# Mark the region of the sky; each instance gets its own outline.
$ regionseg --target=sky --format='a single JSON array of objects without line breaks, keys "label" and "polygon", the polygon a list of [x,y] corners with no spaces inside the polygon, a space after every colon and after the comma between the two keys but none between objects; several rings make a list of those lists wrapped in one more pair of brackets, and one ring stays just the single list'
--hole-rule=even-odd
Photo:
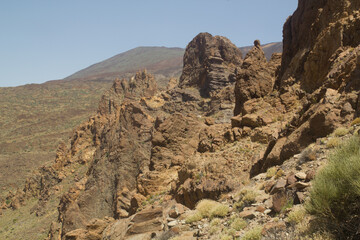
[{"label": "sky", "polygon": [[296,9],[298,0],[139,0],[1,0],[0,5],[0,87],[16,86],[31,83],[40,83],[51,80],[61,79],[91,65],[136,47],[145,46],[185,47],[198,33],[203,32],[225,36],[239,47],[251,45],[255,39],[260,39],[262,43],[266,43],[282,41],[282,28],[285,21]]}]

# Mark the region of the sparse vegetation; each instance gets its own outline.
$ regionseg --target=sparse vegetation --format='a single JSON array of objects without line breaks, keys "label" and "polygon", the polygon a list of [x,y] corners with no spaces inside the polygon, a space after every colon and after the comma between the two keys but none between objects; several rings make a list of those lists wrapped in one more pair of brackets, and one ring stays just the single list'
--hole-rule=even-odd
[{"label": "sparse vegetation", "polygon": [[260,240],[262,235],[261,236],[262,228],[263,227],[258,226],[246,232],[242,238],[240,239],[245,240]]},{"label": "sparse vegetation", "polygon": [[329,148],[334,148],[338,146],[339,146],[340,142],[340,139],[338,137],[334,137],[332,138],[331,138],[327,141],[326,146]]},{"label": "sparse vegetation", "polygon": [[216,218],[212,219],[212,221],[210,222],[210,226],[216,226],[220,224],[221,222],[222,221],[218,218]]},{"label": "sparse vegetation", "polygon": [[282,206],[281,212],[284,212],[288,209],[292,208],[294,204],[293,199],[288,199],[283,207]]},{"label": "sparse vegetation", "polygon": [[247,226],[247,222],[243,219],[239,217],[237,218],[235,218],[231,224],[232,225],[230,225],[232,229],[236,229],[234,230],[239,231],[243,229]]},{"label": "sparse vegetation", "polygon": [[234,204],[234,207],[240,211],[245,207],[250,205],[255,202],[255,197],[256,199],[257,194],[254,190],[250,189],[244,189],[239,193],[240,195],[239,201]]},{"label": "sparse vegetation", "polygon": [[330,231],[332,231],[337,235],[342,237],[359,238],[360,234],[358,233],[360,217],[359,218],[360,206],[359,202],[360,196],[360,139],[357,137],[352,137],[343,144],[335,149],[333,154],[329,156],[329,162],[317,175],[313,182],[313,186],[311,190],[310,199],[305,206],[307,211],[326,223]]},{"label": "sparse vegetation", "polygon": [[[0,158],[0,169],[2,173],[0,177],[0,189],[5,187],[9,190],[16,189],[25,179],[16,177],[20,175],[25,176],[41,165],[54,160],[57,147],[61,141],[66,141],[71,133],[74,127],[87,119],[96,111],[101,94],[111,86],[111,82],[106,81],[102,82],[60,82],[62,81],[37,85],[28,85],[10,88],[0,88],[0,104],[1,108],[0,121],[1,130],[0,135],[1,140],[0,147],[1,151]],[[13,162],[5,171],[2,164]]]},{"label": "sparse vegetation", "polygon": [[333,134],[334,136],[339,137],[343,136],[349,133],[349,130],[348,129],[343,127],[340,127],[336,129]]},{"label": "sparse vegetation", "polygon": [[306,214],[306,210],[304,208],[300,208],[298,209],[292,210],[288,215],[287,221],[292,224],[298,224],[302,221],[303,221],[304,218]]},{"label": "sparse vegetation", "polygon": [[285,175],[285,172],[281,169],[280,169],[276,172],[275,177],[275,179],[279,179],[281,177]]},{"label": "sparse vegetation", "polygon": [[197,204],[195,213],[191,215],[186,218],[186,222],[189,223],[195,222],[200,220],[204,218],[209,218],[211,219],[215,217],[223,217],[227,215],[229,211],[229,207],[227,206],[212,200],[211,200],[206,199],[202,200]]},{"label": "sparse vegetation", "polygon": [[274,175],[275,177],[275,175],[277,171],[277,167],[272,167],[268,169],[267,168],[266,177],[268,178],[272,178]]},{"label": "sparse vegetation", "polygon": [[199,212],[197,210],[196,212],[192,214],[186,218],[185,222],[189,224],[195,222],[199,221],[205,217]]}]

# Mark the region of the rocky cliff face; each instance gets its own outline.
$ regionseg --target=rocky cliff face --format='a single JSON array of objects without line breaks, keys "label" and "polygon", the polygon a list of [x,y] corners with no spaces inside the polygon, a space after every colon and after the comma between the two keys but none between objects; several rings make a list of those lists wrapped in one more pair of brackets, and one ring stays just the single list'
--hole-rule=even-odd
[{"label": "rocky cliff face", "polygon": [[202,96],[209,96],[210,94],[222,89],[233,82],[233,80],[229,79],[229,75],[234,72],[235,68],[241,64],[242,60],[242,55],[240,50],[225,37],[217,36],[213,37],[210,33],[201,33],[195,37],[188,45],[185,52],[183,70],[180,80],[180,86],[191,86],[200,88]]},{"label": "rocky cliff face", "polygon": [[284,46],[280,84],[283,88],[298,81],[302,88],[308,92],[312,92],[327,82],[329,87],[334,87],[338,88],[341,83],[335,79],[328,79],[328,74],[333,67],[333,62],[342,52],[358,46],[359,36],[358,29],[360,28],[359,11],[360,2],[354,1],[317,1],[308,0],[304,1],[300,1],[297,9],[291,17],[285,23],[283,32],[284,38],[283,42]]},{"label": "rocky cliff face", "polygon": [[266,59],[263,51],[260,46],[260,43],[257,39],[254,43],[254,47],[249,51],[236,75],[236,84],[235,89],[236,103],[234,112],[234,116],[235,115],[241,114],[244,103],[248,100],[255,98],[261,98],[269,94],[273,89],[274,84],[275,80],[275,75],[280,65],[281,58],[281,54],[274,54],[268,63]]},{"label": "rocky cliff face", "polygon": [[255,174],[259,172],[259,166],[263,171],[272,165],[279,164],[293,155],[299,152],[318,138],[328,135],[338,127],[345,124],[358,115],[358,100],[359,92],[358,77],[359,67],[358,63],[360,36],[349,32],[359,28],[359,3],[355,1],[301,1],[296,11],[286,22],[284,26],[284,49],[280,73],[276,81],[275,86],[280,99],[286,110],[287,116],[292,115],[292,119],[287,123],[288,127],[282,130],[278,139],[269,145],[268,151],[253,169]]}]

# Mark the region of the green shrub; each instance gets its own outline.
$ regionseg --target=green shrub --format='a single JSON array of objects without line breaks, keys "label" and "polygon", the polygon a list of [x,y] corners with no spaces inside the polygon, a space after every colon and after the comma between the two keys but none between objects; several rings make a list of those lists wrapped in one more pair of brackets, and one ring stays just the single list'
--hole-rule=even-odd
[{"label": "green shrub", "polygon": [[185,219],[185,222],[189,224],[190,223],[196,222],[201,220],[202,218],[203,220],[203,216],[201,215],[202,214],[196,211],[195,213],[189,216]]},{"label": "green shrub", "polygon": [[302,222],[306,214],[306,213],[305,209],[301,208],[300,209],[296,209],[292,211],[288,214],[288,219],[287,219],[289,223],[294,224],[298,224]]},{"label": "green shrub", "polygon": [[209,230],[209,234],[212,235],[216,234],[216,233],[221,231],[221,228],[218,226],[211,226]]},{"label": "green shrub", "polygon": [[254,203],[256,198],[257,194],[256,192],[252,190],[247,189],[243,191],[242,194],[243,194],[242,201],[250,203]]},{"label": "green shrub", "polygon": [[341,127],[337,128],[334,132],[333,135],[338,137],[343,136],[349,133],[349,130],[348,129],[343,127]]},{"label": "green shrub", "polygon": [[239,201],[238,201],[234,204],[234,208],[241,211],[245,207],[250,205],[255,202],[255,201],[257,194],[256,192],[250,189],[244,189],[240,192],[239,197],[240,195]]},{"label": "green shrub", "polygon": [[280,169],[276,172],[275,177],[275,179],[279,179],[281,177],[285,175],[285,172],[281,169]]},{"label": "green shrub", "polygon": [[205,218],[209,218],[211,219],[215,217],[225,217],[229,212],[229,207],[227,206],[212,200],[204,199],[199,202],[196,207],[196,210],[194,214],[187,217],[186,219],[186,223],[190,223],[201,220],[201,219]]},{"label": "green shrub", "polygon": [[360,146],[360,138],[356,137],[352,137],[343,144],[335,149],[333,153],[329,157],[329,163],[315,176],[310,193],[310,199],[306,204],[306,209],[309,213],[314,215],[320,220],[326,222],[328,227],[337,235],[342,238],[358,239],[360,235],[358,232],[360,219]]},{"label": "green shrub", "polygon": [[218,218],[214,218],[210,223],[210,226],[216,226],[220,224],[221,222],[222,221]]},{"label": "green shrub", "polygon": [[276,167],[272,167],[268,169],[267,168],[266,177],[267,178],[272,178],[277,172],[277,168]]},{"label": "green shrub", "polygon": [[243,237],[242,236],[241,240],[260,240],[262,236],[261,231],[262,233],[262,227],[258,226],[259,227],[256,227],[252,229],[245,233]]},{"label": "green shrub", "polygon": [[229,212],[229,207],[225,205],[221,204],[220,204],[216,206],[215,206],[213,210],[212,209],[211,213],[209,217],[211,218],[216,217],[225,217]]},{"label": "green shrub", "polygon": [[326,144],[327,147],[330,148],[334,148],[340,145],[340,141],[338,137],[334,137],[334,138],[329,139]]},{"label": "green shrub", "polygon": [[247,226],[247,222],[242,218],[235,218],[231,224],[231,228],[237,230],[235,231],[239,231],[243,229]]}]

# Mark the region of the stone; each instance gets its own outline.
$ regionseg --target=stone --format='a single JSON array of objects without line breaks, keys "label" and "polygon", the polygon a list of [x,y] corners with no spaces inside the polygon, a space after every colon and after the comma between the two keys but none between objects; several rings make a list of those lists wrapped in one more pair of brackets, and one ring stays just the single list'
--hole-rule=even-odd
[{"label": "stone", "polygon": [[179,222],[175,220],[173,221],[167,223],[169,224],[167,224],[169,227],[173,227],[177,225],[178,223]]},{"label": "stone", "polygon": [[206,117],[205,120],[205,124],[209,126],[216,124],[215,123],[214,119],[210,117]]},{"label": "stone", "polygon": [[254,128],[262,126],[262,122],[258,115],[256,114],[247,114],[241,118],[241,124],[240,122],[241,127],[247,127]]},{"label": "stone", "polygon": [[292,185],[296,183],[298,181],[297,178],[296,178],[294,173],[292,173],[288,175],[287,178],[287,185]]},{"label": "stone", "polygon": [[188,209],[188,208],[181,204],[176,203],[174,206],[172,206],[168,213],[169,217],[176,219],[177,218],[181,215],[185,213]]},{"label": "stone", "polygon": [[231,118],[231,124],[232,128],[241,128],[242,126],[241,122],[242,120],[242,116],[238,115]]},{"label": "stone", "polygon": [[256,209],[256,211],[263,213],[265,213],[263,212],[267,209],[263,206],[257,206]]},{"label": "stone", "polygon": [[294,202],[294,204],[303,204],[305,201],[305,196],[303,192],[296,192]]},{"label": "stone", "polygon": [[305,181],[308,182],[314,179],[315,175],[316,175],[316,171],[314,170],[310,170],[306,172],[306,177]]},{"label": "stone", "polygon": [[279,179],[272,188],[270,192],[271,195],[272,193],[272,195],[278,192],[283,189],[285,189],[285,187],[287,183],[288,182],[284,179]]},{"label": "stone", "polygon": [[303,172],[299,172],[295,174],[295,177],[300,180],[305,180],[307,175],[307,174]]},{"label": "stone", "polygon": [[267,62],[264,52],[260,46],[254,46],[247,54],[242,64],[241,69],[236,75],[235,94],[236,100],[235,105],[234,116],[242,113],[243,106],[246,101],[253,98],[260,98],[265,96],[272,90],[275,80],[275,72],[278,65],[280,65],[280,58],[275,62]]},{"label": "stone", "polygon": [[251,219],[255,218],[255,213],[253,211],[249,210],[247,210],[240,212],[239,215],[241,218],[247,219]]},{"label": "stone", "polygon": [[289,188],[294,188],[300,191],[310,186],[310,185],[309,183],[301,182],[297,182],[294,184],[289,186]]},{"label": "stone", "polygon": [[256,142],[262,143],[264,144],[268,144],[269,142],[278,138],[278,130],[271,127],[267,126],[266,127],[262,127],[256,128],[252,131],[251,136],[250,134],[251,141]]},{"label": "stone", "polygon": [[[344,70],[340,70],[342,77],[337,77],[336,72],[328,75],[331,68],[338,69],[344,69],[341,64],[344,64],[344,57],[337,52],[347,46],[358,46],[359,35],[357,34],[351,38],[343,38],[342,35],[351,35],[351,32],[359,26],[359,17],[356,13],[359,7],[359,3],[353,4],[349,4],[345,1],[341,1],[331,2],[325,1],[323,2],[308,2],[301,4],[291,17],[289,17],[284,25],[283,34],[284,51],[280,76],[280,86],[285,87],[293,83],[302,75],[301,87],[311,92],[320,87],[325,81],[327,77],[330,77],[326,83],[334,89],[341,85],[341,81],[347,80],[348,74],[344,74]],[[336,58],[331,56],[338,56],[341,60],[339,58],[339,66],[335,66],[329,59],[333,60]],[[335,12],[336,16],[330,22],[326,16]],[[290,78],[294,80],[289,81]]]},{"label": "stone", "polygon": [[283,208],[287,203],[288,202],[288,198],[285,192],[286,191],[280,191],[276,193],[275,193],[272,198],[273,205],[273,209],[276,213],[280,213]]},{"label": "stone", "polygon": [[273,211],[270,209],[266,209],[264,212],[264,214],[269,214]]},{"label": "stone", "polygon": [[264,203],[264,206],[269,209],[273,207],[273,205],[272,198],[267,199]]},{"label": "stone", "polygon": [[164,226],[164,223],[159,219],[155,219],[157,218],[143,222],[137,222],[132,225],[131,226],[126,234],[133,235],[145,233],[154,232],[163,230]]},{"label": "stone", "polygon": [[264,189],[266,193],[270,193],[270,192],[275,184],[275,181],[269,180],[270,181],[266,181],[264,184]]}]

